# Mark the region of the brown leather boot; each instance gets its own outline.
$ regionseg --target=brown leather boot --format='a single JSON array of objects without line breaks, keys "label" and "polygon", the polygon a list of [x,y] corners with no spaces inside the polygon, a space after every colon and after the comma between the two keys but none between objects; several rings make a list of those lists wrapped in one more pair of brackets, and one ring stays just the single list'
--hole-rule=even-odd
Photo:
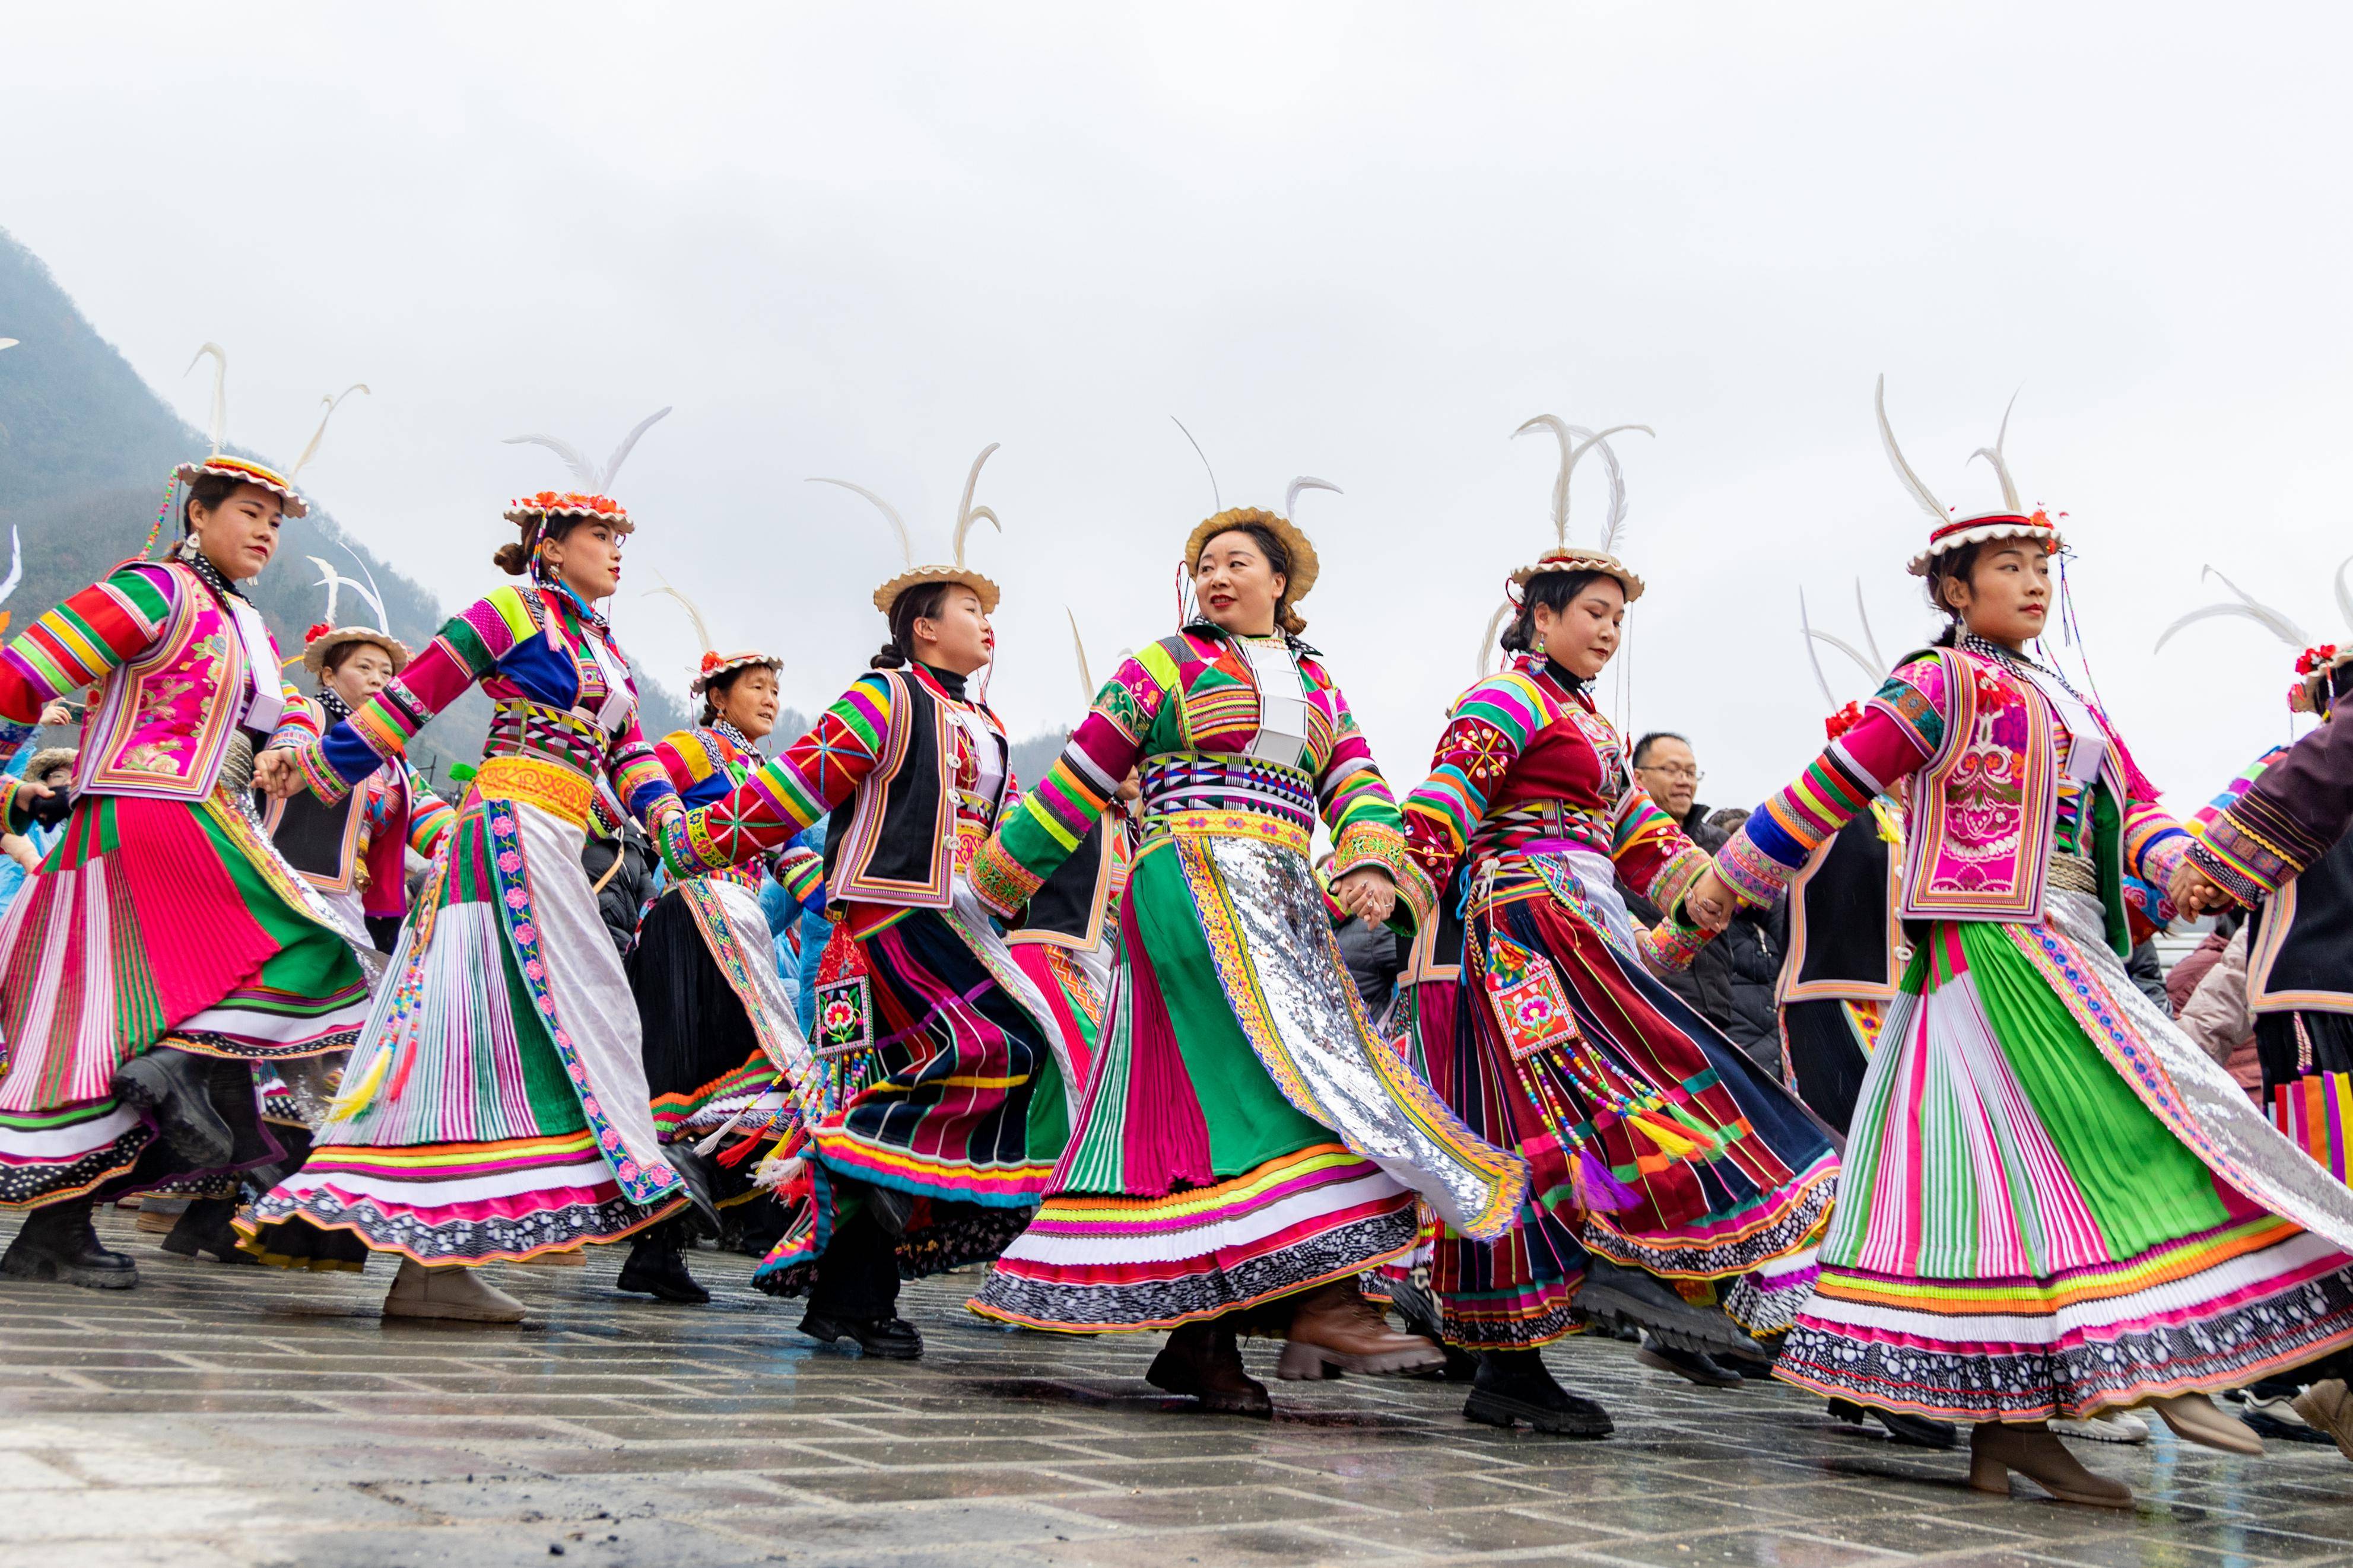
[{"label": "brown leather boot", "polygon": [[1253,1415],[1271,1415],[1271,1405],[1266,1388],[1245,1373],[1233,1330],[1219,1321],[1186,1323],[1175,1330],[1147,1372],[1147,1382],[1168,1392],[1196,1398],[1207,1411]]},{"label": "brown leather boot", "polygon": [[1287,1336],[1289,1342],[1281,1364],[1282,1376],[1304,1378],[1321,1375],[1323,1366],[1337,1366],[1352,1373],[1394,1375],[1444,1368],[1443,1350],[1423,1338],[1394,1330],[1363,1296],[1353,1278],[1329,1282],[1298,1297]]}]

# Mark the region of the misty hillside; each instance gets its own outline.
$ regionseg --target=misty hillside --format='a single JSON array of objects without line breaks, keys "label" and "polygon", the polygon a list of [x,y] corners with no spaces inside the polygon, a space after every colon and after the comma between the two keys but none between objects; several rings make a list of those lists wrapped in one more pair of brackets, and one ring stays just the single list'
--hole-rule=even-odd
[{"label": "misty hillside", "polygon": [[[85,318],[39,259],[0,229],[0,337],[21,341],[0,354],[0,536],[14,527],[22,540],[25,578],[5,607],[17,629],[139,551],[164,502],[172,466],[206,452],[206,439],[156,396]],[[417,650],[429,640],[448,609],[339,529],[330,513],[315,503],[307,517],[286,523],[278,556],[248,589],[284,653],[292,654],[325,605],[311,554],[331,561],[346,575],[366,580],[353,555],[372,572],[385,603],[391,631]],[[478,690],[456,704],[417,737],[417,764],[437,777],[448,762],[478,760],[491,710]],[[682,725],[690,716],[675,694],[640,677],[644,730],[654,737]],[[280,467],[294,454],[254,451],[231,442],[230,451]],[[345,595],[339,619],[368,616]],[[177,517],[166,522],[157,551],[177,537]]]}]

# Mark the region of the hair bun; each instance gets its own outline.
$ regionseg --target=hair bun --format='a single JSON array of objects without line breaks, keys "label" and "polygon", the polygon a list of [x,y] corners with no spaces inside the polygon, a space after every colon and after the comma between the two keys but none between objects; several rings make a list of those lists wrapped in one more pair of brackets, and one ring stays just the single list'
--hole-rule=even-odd
[{"label": "hair bun", "polygon": [[908,663],[907,657],[895,642],[885,642],[880,651],[870,659],[870,669],[894,669],[902,668]]},{"label": "hair bun", "polygon": [[510,575],[522,576],[527,572],[531,557],[520,541],[505,543],[493,552],[492,563]]}]

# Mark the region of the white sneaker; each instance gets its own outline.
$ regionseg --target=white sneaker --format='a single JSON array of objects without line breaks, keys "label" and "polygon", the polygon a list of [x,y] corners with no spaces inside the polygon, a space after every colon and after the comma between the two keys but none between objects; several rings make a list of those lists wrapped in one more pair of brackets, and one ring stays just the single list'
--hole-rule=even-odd
[{"label": "white sneaker", "polygon": [[2051,1419],[2048,1424],[2050,1430],[2060,1436],[2118,1444],[2137,1444],[2147,1442],[2151,1433],[2146,1421],[2137,1415],[2126,1411],[2079,1420]]},{"label": "white sneaker", "polygon": [[404,1258],[381,1310],[385,1317],[448,1320],[509,1324],[524,1319],[525,1305],[480,1279],[479,1269],[459,1264],[428,1268],[412,1259]]}]

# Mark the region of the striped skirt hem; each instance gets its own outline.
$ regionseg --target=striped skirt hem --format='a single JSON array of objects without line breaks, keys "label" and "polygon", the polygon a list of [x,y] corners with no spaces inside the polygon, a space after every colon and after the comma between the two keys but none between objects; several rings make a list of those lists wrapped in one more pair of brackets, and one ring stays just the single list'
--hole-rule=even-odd
[{"label": "striped skirt hem", "polygon": [[2024,1422],[2051,1417],[2076,1419],[2157,1396],[2233,1389],[2353,1343],[2353,1269],[2330,1245],[2281,1220],[2267,1216],[2155,1247],[2134,1258],[2046,1279],[1932,1281],[1827,1266],[1782,1347],[1776,1375],[1820,1394],[1947,1420]]},{"label": "striped skirt hem", "polygon": [[684,1207],[685,1197],[644,1206],[627,1199],[587,1132],[576,1136],[386,1149],[325,1145],[237,1222],[247,1250],[264,1259],[301,1256],[300,1249],[273,1244],[269,1227],[289,1223],[353,1233],[373,1250],[393,1252],[427,1265],[514,1260],[624,1238]]},{"label": "striped skirt hem", "polygon": [[983,1316],[1037,1328],[1079,1332],[1165,1329],[1217,1317],[1377,1266],[1413,1248],[1416,1236],[1415,1194],[1340,1144],[1322,1144],[1283,1156],[1212,1186],[1147,1197],[1070,1194],[1051,1197],[997,1264],[969,1309]]}]

